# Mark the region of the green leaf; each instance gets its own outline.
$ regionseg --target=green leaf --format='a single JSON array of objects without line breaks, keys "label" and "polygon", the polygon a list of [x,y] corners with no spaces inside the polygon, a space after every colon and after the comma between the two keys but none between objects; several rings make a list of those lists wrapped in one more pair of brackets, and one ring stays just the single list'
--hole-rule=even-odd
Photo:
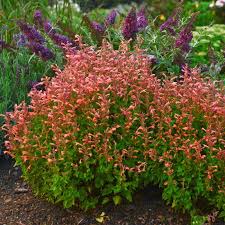
[{"label": "green leaf", "polygon": [[131,202],[132,202],[132,196],[130,191],[126,191],[124,194],[126,199]]},{"label": "green leaf", "polygon": [[116,205],[120,204],[122,199],[121,198],[119,195],[117,195],[113,197],[114,204]]},{"label": "green leaf", "polygon": [[108,197],[105,197],[102,202],[103,205],[108,203],[110,200]]}]

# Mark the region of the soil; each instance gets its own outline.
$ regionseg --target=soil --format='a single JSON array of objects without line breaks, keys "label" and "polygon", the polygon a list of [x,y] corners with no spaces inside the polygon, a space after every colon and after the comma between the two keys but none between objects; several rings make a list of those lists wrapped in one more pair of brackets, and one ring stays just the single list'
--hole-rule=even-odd
[{"label": "soil", "polygon": [[[159,188],[152,186],[145,189],[137,193],[134,197],[133,203],[124,203],[118,206],[111,204],[104,207],[100,207],[94,210],[85,213],[77,209],[63,209],[61,205],[54,205],[39,197],[35,197],[30,189],[25,182],[21,179],[21,173],[18,167],[13,167],[13,163],[11,159],[0,158],[0,225],[96,225],[100,224],[113,225],[164,225],[186,225],[190,224],[190,218],[187,214],[183,214],[173,211],[170,207],[166,205],[161,196],[161,191]],[[225,223],[219,221],[212,224],[216,225],[225,225]]]}]

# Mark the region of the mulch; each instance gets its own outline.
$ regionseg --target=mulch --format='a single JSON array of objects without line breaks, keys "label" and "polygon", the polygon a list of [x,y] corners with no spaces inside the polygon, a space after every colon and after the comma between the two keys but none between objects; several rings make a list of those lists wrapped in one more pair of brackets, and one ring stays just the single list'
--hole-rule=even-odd
[{"label": "mulch", "polygon": [[[97,225],[101,224],[112,225],[163,225],[186,225],[190,224],[190,217],[186,214],[175,212],[171,207],[166,205],[161,196],[161,190],[155,186],[151,186],[135,194],[133,203],[124,203],[118,206],[111,204],[96,209],[91,211],[85,212],[75,208],[65,209],[60,205],[54,205],[41,198],[34,195],[28,186],[21,178],[21,173],[18,167],[14,168],[11,160],[0,158],[0,225]],[[218,222],[214,225],[225,225],[225,222]]]}]

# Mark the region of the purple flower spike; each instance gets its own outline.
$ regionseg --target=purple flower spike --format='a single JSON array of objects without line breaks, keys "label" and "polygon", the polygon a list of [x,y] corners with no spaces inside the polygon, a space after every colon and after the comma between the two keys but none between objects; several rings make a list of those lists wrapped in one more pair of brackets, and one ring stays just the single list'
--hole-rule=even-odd
[{"label": "purple flower spike", "polygon": [[169,18],[167,18],[169,19],[160,26],[160,31],[166,30],[167,31],[172,35],[174,36],[176,33],[173,27],[176,21],[177,20],[173,20],[175,19],[171,17]]},{"label": "purple flower spike", "polygon": [[177,25],[178,27],[179,21],[181,10],[181,8],[177,8],[173,13],[172,16],[167,19],[160,27],[160,31],[166,30],[168,32],[172,35],[174,35],[172,36],[176,35],[176,33],[174,29]]},{"label": "purple flower spike", "polygon": [[113,25],[115,22],[117,16],[117,12],[114,8],[107,16],[105,20],[105,25],[108,26]]},{"label": "purple flower spike", "polygon": [[151,64],[157,64],[158,62],[158,61],[155,55],[149,55],[151,54],[147,55],[148,59]]},{"label": "purple flower spike", "polygon": [[54,43],[60,47],[63,47],[63,45],[69,45],[71,47],[76,47],[76,48],[78,47],[76,43],[68,38],[67,36],[63,35],[60,34],[56,32],[56,31],[53,27],[51,23],[52,22],[46,21],[43,24],[43,26],[45,31],[53,41]]},{"label": "purple flower spike", "polygon": [[96,29],[94,30],[100,33],[104,33],[105,31],[105,27],[101,24],[95,21],[93,21],[91,22],[93,29]]},{"label": "purple flower spike", "polygon": [[34,21],[37,25],[42,26],[43,24],[43,19],[42,14],[40,10],[36,10],[34,13],[34,17],[33,15],[34,19]]},{"label": "purple flower spike", "polygon": [[50,50],[41,44],[33,41],[29,43],[28,42],[28,47],[30,48],[32,52],[36,54],[38,56],[42,58],[42,60],[46,61],[49,60],[53,59],[54,58],[54,54],[50,51],[52,50]]},{"label": "purple flower spike", "polygon": [[70,45],[70,47],[77,47],[76,43],[70,40],[67,36],[56,33],[55,33],[49,37],[51,37],[51,38],[55,43],[57,45],[61,47],[63,47],[63,45]]},{"label": "purple flower spike", "polygon": [[34,41],[39,43],[42,44],[46,41],[45,40],[42,36],[35,28],[35,27],[32,26],[24,22],[20,21],[19,20],[18,24],[21,30],[26,36],[29,41]]},{"label": "purple flower spike", "polygon": [[193,37],[192,33],[193,32],[185,27],[180,33],[178,38],[177,39],[175,43],[176,48],[180,48],[181,50],[185,52],[189,52],[190,51],[190,47],[189,43],[190,43]]},{"label": "purple flower spike", "polygon": [[132,38],[133,40],[136,36],[136,34],[138,30],[137,27],[137,21],[136,10],[133,6],[132,8],[125,19],[124,22],[122,29],[122,34],[125,39],[128,40]]},{"label": "purple flower spike", "polygon": [[193,37],[192,31],[193,29],[193,24],[198,14],[199,13],[194,13],[191,18],[189,22],[186,25],[181,31],[179,34],[178,38],[176,39],[175,46],[176,48],[180,48],[181,50],[185,52],[189,52],[190,50],[190,45],[189,45]]},{"label": "purple flower spike", "polygon": [[38,85],[39,82],[37,81],[29,81],[28,86],[29,90],[30,89],[37,87],[35,86]]},{"label": "purple flower spike", "polygon": [[53,27],[50,21],[45,21],[43,24],[44,30],[48,35],[52,35],[56,33],[56,31]]},{"label": "purple flower spike", "polygon": [[141,31],[148,26],[148,20],[145,14],[145,8],[142,8],[137,14],[137,27],[138,31]]}]

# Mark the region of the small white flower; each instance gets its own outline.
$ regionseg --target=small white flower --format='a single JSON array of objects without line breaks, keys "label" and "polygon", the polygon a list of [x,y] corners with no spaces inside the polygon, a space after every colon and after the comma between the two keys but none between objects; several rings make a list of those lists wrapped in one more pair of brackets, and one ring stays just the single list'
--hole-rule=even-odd
[{"label": "small white flower", "polygon": [[215,6],[216,6],[220,8],[224,7],[225,5],[225,0],[217,0],[215,4]]}]

